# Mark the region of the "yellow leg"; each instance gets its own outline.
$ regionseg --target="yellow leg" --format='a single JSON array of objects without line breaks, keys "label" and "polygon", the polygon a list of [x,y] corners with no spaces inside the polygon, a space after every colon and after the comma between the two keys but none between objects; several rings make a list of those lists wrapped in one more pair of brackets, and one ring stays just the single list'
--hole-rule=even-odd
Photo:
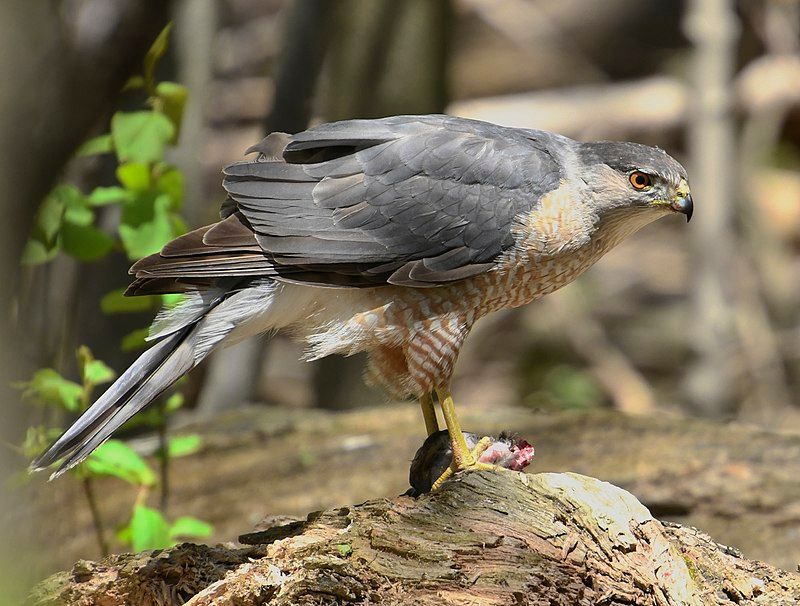
[{"label": "yellow leg", "polygon": [[439,427],[435,411],[431,394],[430,393],[420,397],[420,406],[421,406],[426,428],[427,434],[429,436],[439,431]]},{"label": "yellow leg", "polygon": [[456,471],[462,470],[475,464],[475,459],[471,454],[456,416],[454,403],[452,397],[448,391],[437,389],[436,392],[441,407],[448,433],[450,437],[453,455],[453,465]]},{"label": "yellow leg", "polygon": [[470,451],[456,416],[453,398],[447,390],[436,390],[437,398],[441,406],[445,422],[451,443],[451,449],[453,454],[451,466],[443,472],[439,478],[432,484],[432,490],[438,489],[454,472],[465,470],[479,470],[483,469],[494,470],[496,466],[488,464],[475,462],[492,442],[491,438],[485,437],[481,439],[474,449]]},{"label": "yellow leg", "polygon": [[[484,436],[472,450],[470,454],[477,461],[483,453],[492,443],[492,439],[486,436]],[[432,485],[431,490],[433,491],[438,489],[454,472],[453,465],[444,471],[441,475]],[[486,464],[475,462],[482,468],[493,468],[493,466]]]}]

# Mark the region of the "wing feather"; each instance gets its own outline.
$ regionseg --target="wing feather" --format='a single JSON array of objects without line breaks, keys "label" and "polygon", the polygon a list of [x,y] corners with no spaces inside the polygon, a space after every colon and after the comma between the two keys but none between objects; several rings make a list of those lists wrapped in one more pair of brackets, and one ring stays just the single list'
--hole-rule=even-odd
[{"label": "wing feather", "polygon": [[148,279],[155,290],[192,282],[237,275],[266,275],[293,281],[334,286],[372,286],[386,283],[413,286],[437,286],[490,271],[503,251],[513,244],[512,229],[516,217],[531,210],[545,193],[557,188],[562,177],[561,160],[576,145],[571,140],[539,131],[527,131],[445,116],[399,116],[377,120],[354,120],[321,125],[296,135],[272,135],[251,149],[260,153],[258,160],[235,163],[225,168],[223,184],[229,196],[222,208],[223,221],[185,235],[168,244],[161,253],[142,260],[132,268],[137,291],[146,292]]}]

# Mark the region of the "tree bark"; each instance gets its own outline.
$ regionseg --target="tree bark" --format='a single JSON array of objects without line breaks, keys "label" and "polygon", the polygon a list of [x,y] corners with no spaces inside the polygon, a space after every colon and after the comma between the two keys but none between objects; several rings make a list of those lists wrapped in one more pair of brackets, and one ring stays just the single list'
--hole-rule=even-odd
[{"label": "tree bark", "polygon": [[181,545],[165,551],[113,556],[96,563],[81,561],[69,572],[56,574],[36,588],[30,602],[39,606],[47,604],[235,605],[278,604],[515,604],[692,606],[742,604],[796,604],[800,598],[800,577],[744,558],[734,550],[717,544],[697,530],[658,522],[631,494],[606,482],[573,473],[529,475],[504,471],[460,474],[437,492],[418,499],[402,496],[314,513],[304,520],[239,537],[249,547]]},{"label": "tree bark", "polygon": [[274,104],[265,122],[265,134],[280,131],[291,133],[297,133],[307,128],[313,111],[312,106],[319,76],[332,32],[330,24],[331,17],[335,4],[322,0],[298,0],[292,7],[285,25],[283,48],[276,76]]}]

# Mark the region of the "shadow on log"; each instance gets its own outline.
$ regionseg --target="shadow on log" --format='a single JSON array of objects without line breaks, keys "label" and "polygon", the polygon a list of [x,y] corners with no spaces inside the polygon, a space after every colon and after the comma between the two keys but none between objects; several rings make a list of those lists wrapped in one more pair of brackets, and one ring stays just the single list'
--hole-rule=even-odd
[{"label": "shadow on log", "polygon": [[606,482],[573,473],[526,474],[502,471],[460,474],[438,492],[418,498],[381,499],[311,514],[307,521],[275,527],[240,537],[247,547],[183,544],[169,550],[111,556],[97,563],[83,561],[39,584],[30,600],[32,604],[172,605],[341,604],[467,604],[628,605],[679,606],[747,604],[787,605],[800,603],[800,577],[745,558],[696,530],[658,521],[629,493]]}]

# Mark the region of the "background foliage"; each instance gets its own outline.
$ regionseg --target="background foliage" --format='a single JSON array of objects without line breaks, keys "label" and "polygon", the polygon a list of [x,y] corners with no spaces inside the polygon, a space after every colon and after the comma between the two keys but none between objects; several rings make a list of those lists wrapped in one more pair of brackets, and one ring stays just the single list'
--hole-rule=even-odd
[{"label": "background foliage", "polygon": [[[81,262],[93,261],[122,250],[131,262],[159,251],[170,240],[187,230],[179,213],[183,200],[183,175],[179,169],[163,160],[168,147],[177,143],[188,92],[185,87],[173,82],[155,82],[155,67],[167,50],[171,24],[158,35],[145,57],[142,74],[131,77],[124,89],[144,92],[147,96],[145,111],[115,111],[110,122],[110,132],[88,140],[77,151],[77,155],[114,154],[118,162],[115,172],[119,185],[95,188],[86,195],[74,184],[58,184],[45,199],[37,213],[31,235],[22,254],[22,264],[33,266],[50,262],[61,252]],[[96,449],[87,459],[69,472],[83,484],[101,555],[108,554],[109,546],[93,483],[98,476],[109,475],[138,487],[129,522],[114,534],[120,544],[136,551],[169,547],[179,539],[208,537],[214,528],[192,516],[183,516],[170,523],[165,518],[168,500],[168,462],[172,458],[190,455],[201,448],[201,438],[196,434],[167,438],[166,433],[167,416],[182,406],[183,396],[176,392],[127,425],[147,424],[158,429],[161,440],[156,456],[160,463],[161,510],[145,506],[148,494],[159,484],[159,477],[142,457],[122,440],[110,439]],[[72,419],[92,404],[95,388],[113,381],[117,375],[107,364],[94,358],[89,348],[83,344],[76,350],[80,383],[71,381],[52,368],[37,369],[29,381],[17,383],[24,400],[40,406],[42,422],[27,429],[21,451],[28,460],[37,457],[65,429],[54,424],[67,413]],[[170,295],[127,298],[119,288],[106,294],[99,303],[105,314],[147,311],[162,305],[176,305],[181,296]],[[140,349],[148,332],[144,327],[121,338],[122,350]],[[98,209],[116,210],[115,235],[109,235],[100,224]]]}]

